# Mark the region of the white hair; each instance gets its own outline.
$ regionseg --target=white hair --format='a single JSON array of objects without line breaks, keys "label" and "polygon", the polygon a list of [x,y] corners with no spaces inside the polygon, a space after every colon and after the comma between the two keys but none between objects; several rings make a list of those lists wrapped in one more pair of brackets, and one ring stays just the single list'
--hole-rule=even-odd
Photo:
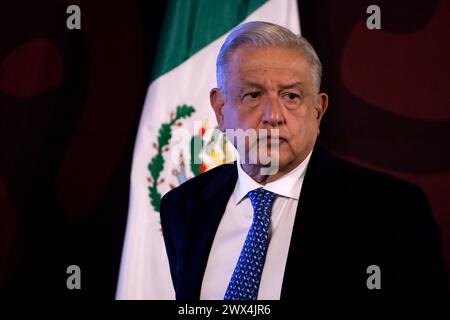
[{"label": "white hair", "polygon": [[315,86],[318,91],[321,83],[322,69],[322,65],[318,56],[311,44],[303,37],[295,34],[286,28],[275,24],[259,21],[243,23],[233,29],[223,44],[219,52],[216,63],[216,74],[218,87],[225,92],[226,74],[226,68],[231,56],[235,50],[242,46],[247,45],[263,48],[272,47],[299,48],[302,53],[310,65]]}]

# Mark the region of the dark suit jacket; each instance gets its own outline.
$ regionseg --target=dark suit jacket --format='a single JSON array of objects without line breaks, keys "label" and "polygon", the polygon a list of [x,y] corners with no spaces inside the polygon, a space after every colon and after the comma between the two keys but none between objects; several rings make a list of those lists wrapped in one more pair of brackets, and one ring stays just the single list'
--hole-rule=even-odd
[{"label": "dark suit jacket", "polygon": [[[282,288],[281,299],[295,299],[351,297],[355,298],[447,295],[447,271],[441,250],[441,238],[425,195],[418,187],[398,179],[336,158],[316,144],[305,175],[294,225]],[[190,180],[169,192],[163,198],[161,204],[161,223],[177,300],[199,300],[202,281],[210,250],[219,224],[237,180],[237,171],[235,163],[220,166]],[[368,290],[366,282],[369,276],[366,268],[371,265],[378,265],[381,271],[381,290]]]}]

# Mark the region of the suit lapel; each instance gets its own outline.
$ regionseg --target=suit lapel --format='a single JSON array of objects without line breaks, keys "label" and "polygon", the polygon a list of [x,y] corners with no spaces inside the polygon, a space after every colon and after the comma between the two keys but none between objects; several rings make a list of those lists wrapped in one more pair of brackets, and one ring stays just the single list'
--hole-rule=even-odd
[{"label": "suit lapel", "polygon": [[318,283],[314,283],[316,274],[322,272],[321,267],[325,262],[320,259],[329,253],[324,252],[328,247],[327,243],[333,241],[335,233],[333,229],[335,226],[333,212],[333,179],[330,168],[333,158],[324,150],[320,146],[316,144],[307,169],[299,199],[289,250],[283,282],[281,295],[281,299],[298,299],[299,296],[308,296],[310,288],[315,288],[321,285]]},{"label": "suit lapel", "polygon": [[213,179],[209,179],[206,185],[194,200],[194,203],[190,213],[191,217],[179,259],[177,270],[179,277],[180,285],[177,291],[177,299],[191,300],[195,300],[199,299],[204,272],[206,268],[210,250],[217,230],[222,217],[224,213],[229,199],[234,189],[237,179],[237,173],[236,164],[224,165]]}]

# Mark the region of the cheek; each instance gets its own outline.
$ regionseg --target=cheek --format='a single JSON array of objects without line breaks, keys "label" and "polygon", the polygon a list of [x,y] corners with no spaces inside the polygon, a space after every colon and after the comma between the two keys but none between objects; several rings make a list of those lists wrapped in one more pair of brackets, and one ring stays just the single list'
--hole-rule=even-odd
[{"label": "cheek", "polygon": [[309,137],[316,136],[318,132],[317,129],[317,121],[313,116],[308,114],[309,115],[297,115],[293,119],[292,117],[290,122],[288,122],[288,129],[290,134],[293,138],[292,144],[298,147],[307,142],[304,140],[308,140]]},{"label": "cheek", "polygon": [[237,128],[244,129],[252,128],[256,128],[258,123],[258,114],[250,110],[246,110],[242,107],[231,105],[224,105],[224,123],[225,127],[234,129]]},{"label": "cheek", "polygon": [[226,103],[223,109],[223,114],[224,124],[225,128],[235,128],[238,122],[238,116],[236,110],[237,109],[232,106],[227,104]]}]

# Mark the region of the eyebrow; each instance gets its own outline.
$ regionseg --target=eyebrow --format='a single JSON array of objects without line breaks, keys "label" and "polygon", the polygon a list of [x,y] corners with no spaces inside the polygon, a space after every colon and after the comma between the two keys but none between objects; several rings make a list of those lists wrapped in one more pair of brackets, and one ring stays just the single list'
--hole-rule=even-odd
[{"label": "eyebrow", "polygon": [[280,86],[281,89],[290,89],[296,87],[301,87],[304,85],[300,82],[294,82],[294,83],[283,85]]},{"label": "eyebrow", "polygon": [[[304,85],[300,82],[295,82],[294,83],[284,84],[286,85],[281,85],[278,87],[282,90],[289,89],[296,87],[301,87]],[[258,83],[250,82],[245,81],[243,84],[243,87],[249,86],[253,87],[263,90],[266,88],[264,86]]]}]

